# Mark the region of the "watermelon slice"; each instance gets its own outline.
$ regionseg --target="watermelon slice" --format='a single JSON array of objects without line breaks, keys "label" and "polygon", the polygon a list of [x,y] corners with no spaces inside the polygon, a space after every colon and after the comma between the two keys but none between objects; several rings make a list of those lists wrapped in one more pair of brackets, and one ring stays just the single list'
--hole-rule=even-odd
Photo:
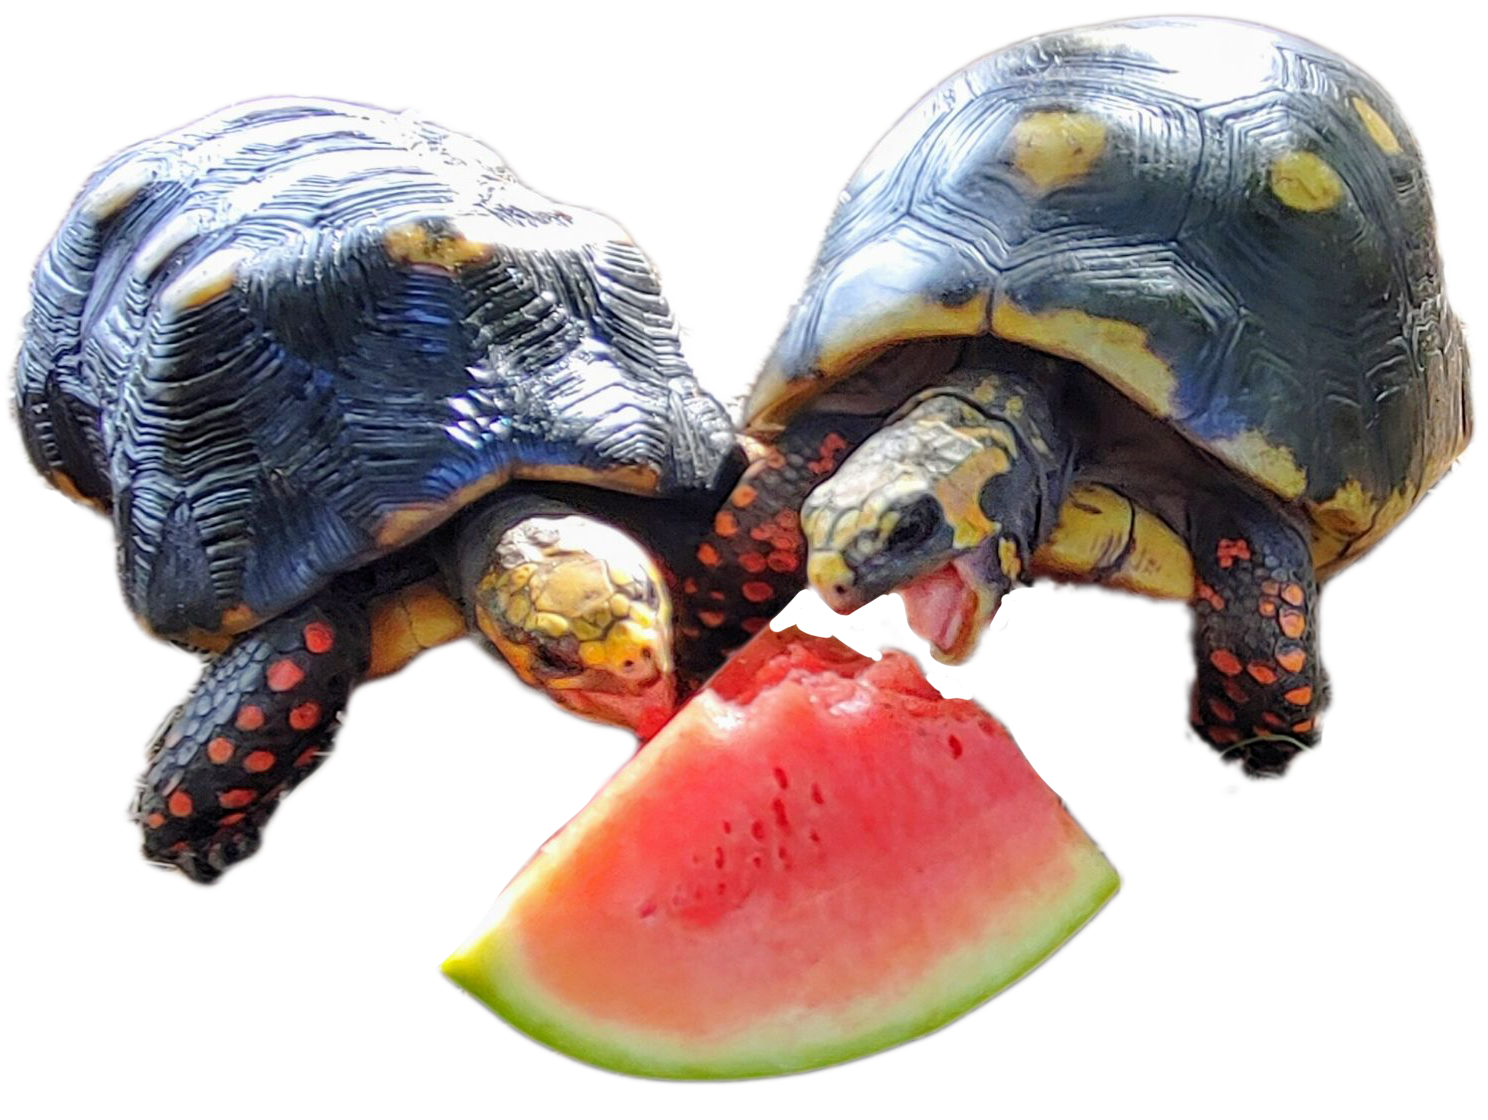
[{"label": "watermelon slice", "polygon": [[806,1069],[852,1058],[928,1032],[991,996],[1031,969],[1085,922],[1118,887],[1112,866],[1037,776],[1001,726],[972,702],[940,698],[908,656],[892,652],[876,663],[836,642],[793,632],[759,635],[523,869],[475,934],[443,966],[449,976],[517,1027],[565,1053],[612,1069],[660,1077],[746,1077]]}]

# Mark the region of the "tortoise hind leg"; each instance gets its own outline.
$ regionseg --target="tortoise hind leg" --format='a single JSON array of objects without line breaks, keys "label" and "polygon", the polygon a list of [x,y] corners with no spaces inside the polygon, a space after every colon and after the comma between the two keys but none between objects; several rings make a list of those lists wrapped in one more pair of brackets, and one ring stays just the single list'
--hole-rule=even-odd
[{"label": "tortoise hind leg", "polygon": [[230,865],[255,853],[263,828],[280,800],[319,766],[329,749],[351,689],[365,676],[369,661],[369,629],[364,606],[330,593],[266,623],[211,660],[188,700],[172,715],[153,744],[133,813],[142,828],[147,859],[176,867],[196,882],[212,882]]},{"label": "tortoise hind leg", "polygon": [[1238,494],[1197,501],[1190,515],[1190,543],[1196,574],[1195,591],[1197,676],[1193,720],[1197,732],[1227,757],[1240,759],[1251,775],[1281,775],[1295,755],[1317,742],[1317,718],[1327,699],[1326,677],[1319,658],[1316,613],[1318,590],[1307,536],[1283,511]]}]

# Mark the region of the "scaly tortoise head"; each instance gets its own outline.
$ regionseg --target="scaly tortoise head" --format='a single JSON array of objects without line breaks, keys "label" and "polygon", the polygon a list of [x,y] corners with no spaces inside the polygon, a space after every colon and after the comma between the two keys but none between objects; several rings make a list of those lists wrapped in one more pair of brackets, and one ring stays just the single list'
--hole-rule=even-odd
[{"label": "scaly tortoise head", "polygon": [[657,730],[673,710],[676,696],[671,605],[664,579],[649,555],[623,532],[584,516],[528,518],[498,536],[489,568],[476,585],[473,607],[476,624],[526,682],[547,692],[561,704],[582,715],[632,727],[644,737]]}]

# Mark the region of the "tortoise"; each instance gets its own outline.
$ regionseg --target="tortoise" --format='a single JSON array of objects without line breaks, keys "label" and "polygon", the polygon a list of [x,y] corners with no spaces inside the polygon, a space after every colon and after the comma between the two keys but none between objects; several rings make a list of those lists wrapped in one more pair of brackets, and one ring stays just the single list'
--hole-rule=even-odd
[{"label": "tortoise", "polygon": [[1197,676],[1191,720],[1201,737],[1253,774],[1278,774],[1316,738],[1327,687],[1318,647],[1318,585],[1375,546],[1446,471],[1471,437],[1467,350],[1444,293],[1427,184],[1418,147],[1384,89],[1327,49],[1265,27],[1208,19],[1148,19],[1054,32],[1001,49],[941,83],[891,130],[857,171],[831,221],[812,274],[746,404],[749,430],[764,440],[822,413],[876,417],[879,427],[802,506],[810,581],[833,608],[846,612],[897,588],[911,623],[947,661],[965,658],[1005,592],[1040,575],[1098,583],[1194,604]]},{"label": "tortoise", "polygon": [[725,590],[688,580],[702,527],[760,449],[739,443],[726,413],[690,371],[652,264],[608,218],[548,201],[520,183],[488,147],[415,117],[341,102],[286,99],[243,103],[119,154],[87,183],[36,269],[15,392],[31,460],[58,489],[112,516],[126,601],[150,633],[209,654],[200,683],[157,733],[135,807],[147,856],[206,882],[254,851],[276,803],[323,762],[353,686],[397,669],[423,649],[473,631],[568,709],[649,732],[672,711],[680,674],[695,682],[743,632],[739,584],[755,596],[783,574],[768,570]]}]

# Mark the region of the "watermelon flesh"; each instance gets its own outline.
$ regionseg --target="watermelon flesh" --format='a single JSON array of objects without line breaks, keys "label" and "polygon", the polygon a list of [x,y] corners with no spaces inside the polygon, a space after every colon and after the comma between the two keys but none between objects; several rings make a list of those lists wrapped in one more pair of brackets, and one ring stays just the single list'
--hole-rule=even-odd
[{"label": "watermelon flesh", "polygon": [[1080,927],[1118,888],[1116,872],[994,720],[972,702],[940,698],[907,655],[892,653],[875,662],[830,639],[766,631],[742,651],[516,876],[478,931],[444,963],[447,975],[520,1029],[563,1052],[607,1068],[660,1077],[747,1077],[807,1069],[863,1055],[925,1033],[973,1007],[1026,973]]}]

